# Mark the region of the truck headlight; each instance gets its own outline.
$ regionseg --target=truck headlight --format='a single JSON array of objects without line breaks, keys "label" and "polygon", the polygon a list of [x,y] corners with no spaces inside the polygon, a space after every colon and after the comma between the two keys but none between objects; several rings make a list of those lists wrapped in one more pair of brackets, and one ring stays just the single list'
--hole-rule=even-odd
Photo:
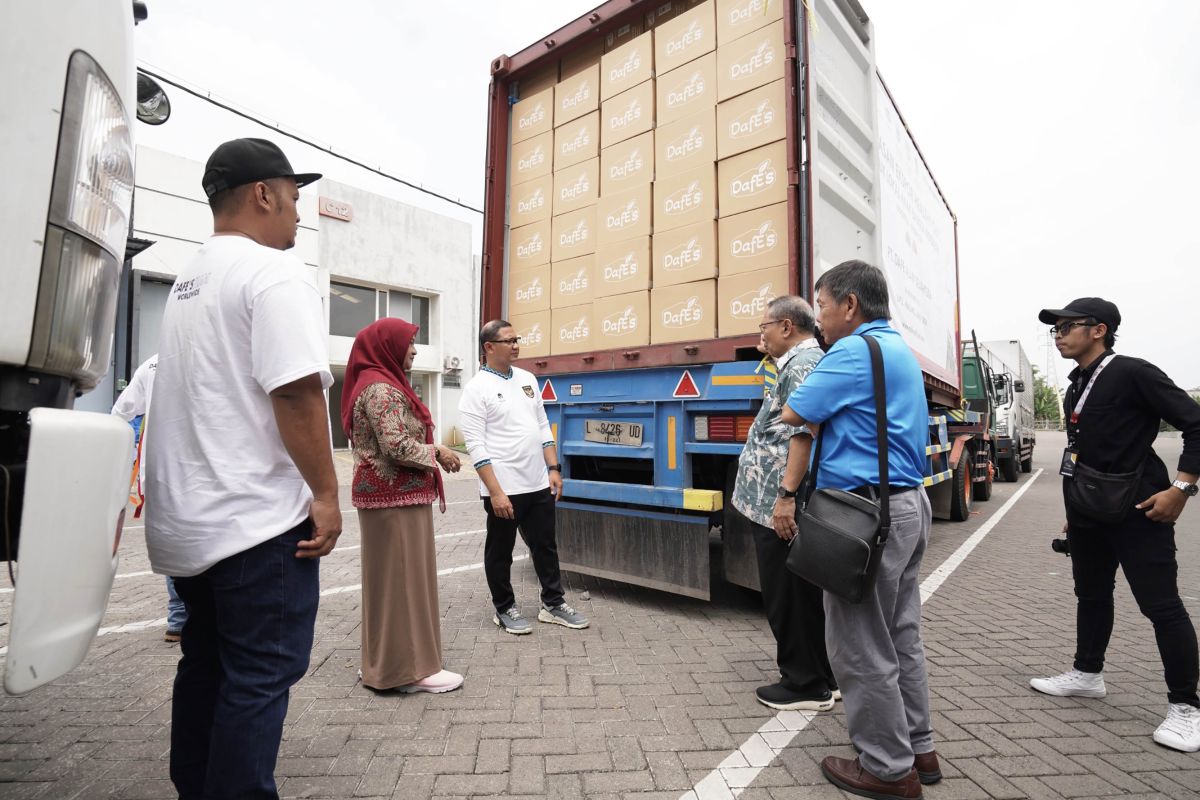
[{"label": "truck headlight", "polygon": [[74,52],[69,64],[32,343],[27,365],[73,378],[81,389],[91,389],[106,372],[110,361],[119,280],[128,230],[133,188],[133,147],[125,107],[117,91],[98,64],[84,51]]}]

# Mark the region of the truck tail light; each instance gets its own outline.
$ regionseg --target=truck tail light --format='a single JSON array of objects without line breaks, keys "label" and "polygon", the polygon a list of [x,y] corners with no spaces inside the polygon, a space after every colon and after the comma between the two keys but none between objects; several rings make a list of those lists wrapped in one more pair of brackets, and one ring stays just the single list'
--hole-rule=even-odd
[{"label": "truck tail light", "polygon": [[730,442],[745,442],[755,417],[751,415],[697,415],[694,420],[695,441]]}]

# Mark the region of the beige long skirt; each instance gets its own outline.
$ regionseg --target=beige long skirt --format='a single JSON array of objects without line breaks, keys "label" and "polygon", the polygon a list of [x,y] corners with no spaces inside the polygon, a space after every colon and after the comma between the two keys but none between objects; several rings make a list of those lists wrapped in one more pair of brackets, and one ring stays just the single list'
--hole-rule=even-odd
[{"label": "beige long skirt", "polygon": [[439,606],[432,509],[429,505],[357,511],[361,530],[362,598],[362,678],[364,685],[377,689],[388,689],[413,683],[442,670]]}]

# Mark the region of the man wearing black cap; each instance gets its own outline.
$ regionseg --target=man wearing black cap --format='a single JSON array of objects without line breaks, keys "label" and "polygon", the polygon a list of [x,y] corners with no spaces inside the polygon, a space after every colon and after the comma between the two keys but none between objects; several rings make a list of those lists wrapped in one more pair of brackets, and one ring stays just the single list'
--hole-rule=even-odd
[{"label": "man wearing black cap", "polygon": [[[1073,669],[1058,676],[1031,680],[1034,690],[1057,696],[1105,697],[1103,664],[1113,625],[1113,594],[1116,569],[1120,565],[1142,613],[1152,621],[1168,687],[1169,712],[1152,737],[1158,744],[1185,752],[1200,751],[1200,699],[1196,696],[1200,667],[1195,630],[1179,595],[1173,526],[1188,499],[1196,495],[1200,468],[1200,406],[1155,366],[1141,359],[1114,355],[1113,348],[1121,317],[1116,305],[1099,297],[1078,298],[1062,309],[1044,309],[1038,319],[1050,325],[1061,356],[1077,361],[1063,404],[1068,417],[1068,446],[1061,461],[1067,521],[1063,528],[1069,542],[1077,605],[1077,647]],[[1174,482],[1152,447],[1163,419],[1182,431],[1184,445]]]},{"label": "man wearing black cap", "polygon": [[177,277],[164,310],[155,391],[155,434],[148,438],[146,539],[153,570],[172,577],[188,612],[173,693],[170,774],[181,798],[277,798],[274,770],[291,686],[307,672],[319,594],[317,559],[331,551],[342,528],[324,392],[331,384],[321,297],[307,267],[286,252],[296,240],[298,187],[320,178],[315,174],[296,174],[278,146],[261,139],[240,139],[220,145],[209,159],[202,182],[214,216],[214,233]]}]

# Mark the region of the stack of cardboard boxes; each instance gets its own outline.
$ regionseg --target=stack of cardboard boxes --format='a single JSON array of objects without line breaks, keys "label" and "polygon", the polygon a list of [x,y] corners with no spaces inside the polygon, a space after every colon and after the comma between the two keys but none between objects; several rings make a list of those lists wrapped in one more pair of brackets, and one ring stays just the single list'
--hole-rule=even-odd
[{"label": "stack of cardboard boxes", "polygon": [[592,49],[563,60],[554,77],[522,82],[522,99],[513,106],[510,173],[508,315],[523,340],[522,356],[532,357],[714,338],[755,332],[767,300],[787,291],[788,235],[786,205],[787,170],[782,0],[675,0],[657,6],[642,22],[621,27]]}]

